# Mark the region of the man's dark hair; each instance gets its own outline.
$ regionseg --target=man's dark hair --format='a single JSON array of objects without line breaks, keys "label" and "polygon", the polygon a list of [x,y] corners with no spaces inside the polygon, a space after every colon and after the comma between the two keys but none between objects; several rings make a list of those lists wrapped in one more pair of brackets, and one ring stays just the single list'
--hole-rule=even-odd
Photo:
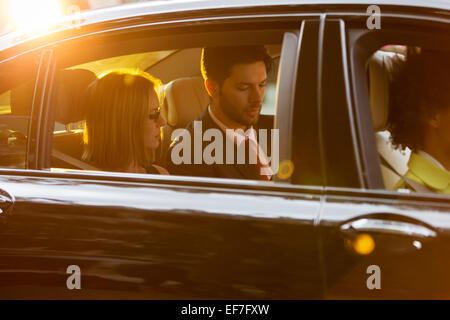
[{"label": "man's dark hair", "polygon": [[401,148],[409,147],[413,151],[420,150],[423,146],[425,130],[429,127],[428,121],[432,118],[439,112],[450,107],[450,52],[425,49],[412,48],[408,48],[406,60],[400,62],[393,74],[393,78],[390,87],[389,116],[389,129],[394,146]]},{"label": "man's dark hair", "polygon": [[265,64],[267,73],[271,70],[273,62],[265,47],[262,45],[257,45],[253,46],[238,46],[216,47],[207,47],[202,49],[201,64],[201,69],[204,80],[208,78],[217,82],[221,88],[226,78],[228,78],[231,74],[231,70],[234,65],[241,64],[248,64],[261,61]]}]

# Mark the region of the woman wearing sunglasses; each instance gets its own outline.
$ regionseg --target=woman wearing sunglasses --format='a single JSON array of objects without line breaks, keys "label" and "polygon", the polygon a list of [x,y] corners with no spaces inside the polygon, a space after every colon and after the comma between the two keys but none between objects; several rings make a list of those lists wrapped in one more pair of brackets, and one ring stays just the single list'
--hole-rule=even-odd
[{"label": "woman wearing sunglasses", "polygon": [[85,151],[82,158],[101,170],[123,172],[138,173],[169,174],[164,168],[151,164],[152,153],[160,144],[161,140],[160,129],[165,123],[160,114],[158,92],[160,81],[154,78],[145,72],[132,70],[122,70],[107,73],[89,85],[89,97],[87,103],[86,128],[84,134]]}]

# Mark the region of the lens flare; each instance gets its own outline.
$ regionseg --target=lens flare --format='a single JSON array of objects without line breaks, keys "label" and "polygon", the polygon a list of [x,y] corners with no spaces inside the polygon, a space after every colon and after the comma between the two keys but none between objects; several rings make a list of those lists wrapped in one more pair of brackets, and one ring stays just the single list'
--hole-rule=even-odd
[{"label": "lens flare", "polygon": [[63,12],[62,8],[57,0],[42,0],[38,1],[34,0],[11,0],[11,6],[13,22],[17,29],[29,33],[44,30],[63,17]]},{"label": "lens flare", "polygon": [[356,237],[353,242],[353,247],[356,253],[360,254],[361,255],[367,255],[373,252],[375,248],[375,242],[373,238],[370,235],[366,234],[361,234]]},{"label": "lens flare", "polygon": [[292,175],[294,171],[294,165],[292,161],[288,160],[285,160],[280,163],[278,171],[278,176],[279,178],[284,180],[290,178]]}]

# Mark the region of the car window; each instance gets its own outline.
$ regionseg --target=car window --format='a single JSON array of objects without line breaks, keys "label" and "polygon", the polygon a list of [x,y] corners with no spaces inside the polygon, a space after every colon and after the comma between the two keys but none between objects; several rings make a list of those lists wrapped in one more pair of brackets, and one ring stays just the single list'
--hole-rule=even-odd
[{"label": "car window", "polygon": [[445,88],[450,89],[450,74],[441,70],[450,71],[447,61],[450,57],[449,51],[426,47],[399,45],[386,45],[376,52],[369,58],[368,65],[369,89],[373,124],[383,179],[386,189],[404,192],[425,192],[450,193],[444,180],[449,178],[449,172],[445,167],[447,159],[445,150],[449,148],[449,139],[446,130],[449,119],[446,115],[450,106],[450,100],[446,96]]},{"label": "car window", "polygon": [[[208,107],[213,101],[206,87],[201,68],[202,47],[183,44],[180,48],[172,45],[151,46],[158,50],[144,51],[137,46],[135,53],[116,55],[105,51],[98,55],[102,59],[94,59],[87,57],[81,63],[69,64],[70,59],[65,59],[70,55],[67,51],[63,51],[64,59],[58,59],[65,62],[57,67],[54,77],[54,92],[52,103],[54,118],[54,127],[52,135],[52,148],[49,169],[54,171],[69,170],[134,172],[135,173],[168,173],[160,168],[167,169],[171,175],[203,176],[211,178],[230,178],[263,180],[259,174],[247,173],[262,168],[239,170],[229,175],[226,171],[230,163],[223,163],[224,167],[202,174],[198,174],[195,167],[186,171],[172,171],[168,162],[172,162],[173,145],[180,135],[179,131],[185,129],[202,115],[210,114]],[[89,138],[89,132],[94,132],[100,126],[89,128],[89,114],[94,110],[90,99],[93,99],[93,87],[102,82],[103,78],[114,73],[133,73],[141,76],[143,72],[157,82],[157,91],[159,110],[154,109],[151,113],[160,112],[161,120],[157,120],[160,126],[160,141],[156,148],[146,147],[145,151],[147,162],[139,167],[138,171],[132,171],[99,165],[90,153],[89,144],[94,138]],[[256,152],[256,165],[261,167],[260,154],[266,155],[265,166],[270,168],[272,140],[280,138],[271,132],[275,127],[277,81],[282,48],[283,32],[278,31],[264,42],[263,36],[253,46],[262,47],[270,58],[272,66],[265,76],[264,83],[258,84],[259,88],[264,86],[265,92],[260,108],[260,118],[254,126],[263,129],[254,137]],[[117,158],[130,152],[122,150],[115,150]],[[246,91],[249,84],[245,83],[235,90]],[[177,155],[184,160],[184,149]],[[108,95],[113,96],[118,91],[110,90]],[[216,160],[216,149],[210,155]],[[127,134],[126,130],[122,129],[121,137]],[[227,47],[227,42],[223,42],[220,47]],[[272,170],[272,178],[278,172]],[[217,47],[217,39],[212,46]],[[208,141],[214,142],[215,136]],[[276,140],[275,148],[280,143]],[[231,42],[228,46],[236,45]],[[281,161],[276,159],[277,165]],[[80,60],[74,57],[73,61]]]},{"label": "car window", "polygon": [[[204,87],[200,68],[201,48],[190,48],[188,49],[139,53],[134,55],[118,56],[91,62],[67,68],[61,71],[58,96],[58,100],[53,137],[53,148],[52,167],[75,169],[91,168],[87,162],[85,167],[78,161],[83,161],[84,141],[83,139],[86,123],[82,109],[88,94],[87,88],[94,80],[100,78],[105,74],[119,70],[141,70],[164,80],[160,89],[161,93],[160,97],[165,125],[166,134],[171,134],[174,129],[185,127],[189,122],[193,121],[202,113],[211,101]],[[267,77],[266,92],[262,106],[261,113],[270,117],[272,122],[275,111],[275,98],[279,56],[273,56],[274,64]],[[185,98],[190,100],[183,102],[183,108],[190,106],[192,110],[184,115],[185,119],[171,117],[172,113],[177,111],[178,106],[169,99],[164,100],[164,93],[169,91],[172,95],[173,84],[183,83],[193,82],[201,89],[199,94],[188,95],[184,92],[173,91],[173,100]],[[162,141],[164,149],[169,147],[171,140]],[[194,66],[191,70],[182,67],[186,64]],[[164,69],[158,63],[165,63]],[[281,50],[281,45],[279,45],[277,55]]]},{"label": "car window", "polygon": [[[450,194],[450,174],[448,170],[448,161],[449,137],[447,129],[449,124],[450,97],[447,93],[450,89],[450,67],[448,63],[450,56],[450,48],[446,45],[438,47],[437,43],[448,43],[448,29],[437,29],[425,28],[420,31],[406,30],[399,28],[388,32],[389,36],[381,33],[376,34],[372,43],[365,48],[357,50],[360,60],[356,63],[360,78],[356,86],[360,101],[359,106],[363,122],[366,116],[372,121],[372,132],[364,129],[367,139],[372,133],[374,154],[371,159],[379,158],[378,164],[373,163],[367,166],[369,175],[373,177],[380,173],[380,184],[373,184],[374,188],[406,193]],[[367,151],[370,151],[372,143],[367,143]],[[369,111],[364,117],[365,110]]]},{"label": "car window", "polygon": [[22,61],[11,61],[0,64],[0,163],[0,167],[5,168],[15,168],[22,169],[26,167],[26,155],[28,134],[33,98],[36,74],[37,70],[37,58],[31,63]]}]

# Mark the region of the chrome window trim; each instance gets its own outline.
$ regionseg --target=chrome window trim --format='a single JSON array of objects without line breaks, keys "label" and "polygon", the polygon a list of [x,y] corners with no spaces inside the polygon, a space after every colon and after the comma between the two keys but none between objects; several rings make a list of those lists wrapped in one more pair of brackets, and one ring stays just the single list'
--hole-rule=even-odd
[{"label": "chrome window trim", "polygon": [[324,44],[323,44],[325,28],[326,14],[321,14],[320,19],[318,37],[317,79],[317,106],[318,128],[318,137],[320,153],[320,157],[322,176],[322,181],[324,186],[328,185],[327,173],[326,156],[325,143],[325,139],[323,131],[323,123],[322,84],[323,62],[323,50]]},{"label": "chrome window trim", "polygon": [[123,185],[132,184],[155,185],[170,187],[217,191],[226,189],[233,193],[240,192],[252,192],[265,193],[269,195],[298,196],[299,193],[306,194],[310,193],[312,197],[322,195],[324,188],[320,186],[311,186],[295,185],[284,183],[275,183],[253,180],[232,179],[168,175],[128,173],[116,172],[87,172],[83,171],[53,172],[46,170],[36,170],[16,169],[0,168],[0,176],[4,177],[11,176],[20,176],[24,179],[59,179],[91,181],[99,181],[105,184],[110,184],[110,183]]},{"label": "chrome window trim", "polygon": [[349,66],[350,68],[347,46],[346,29],[344,21],[341,18],[339,21],[340,28],[341,44],[341,49],[343,68],[343,72],[345,80],[345,96],[346,96],[349,121],[352,138],[353,149],[359,178],[359,182],[362,189],[363,189],[367,186],[367,182],[364,178],[364,173],[363,168],[361,162],[361,154],[360,145],[358,142],[358,138],[355,118],[354,113],[356,112],[352,97],[351,92],[352,83],[350,79]]},{"label": "chrome window trim", "polygon": [[[280,132],[279,137],[287,136],[287,142],[278,144],[280,149],[279,154],[280,161],[292,161],[292,148],[293,126],[294,103],[295,97],[295,86],[299,65],[299,57],[302,44],[302,40],[304,31],[305,21],[303,21],[300,27],[300,30],[295,33],[291,32],[285,32],[282,45],[282,51],[278,76],[275,109],[275,126]],[[283,111],[279,114],[280,105],[286,106]],[[274,181],[278,182],[282,181],[276,174]],[[291,177],[283,181],[288,183],[291,181]],[[286,48],[288,55],[282,53]],[[284,78],[280,77],[284,74]]]}]

